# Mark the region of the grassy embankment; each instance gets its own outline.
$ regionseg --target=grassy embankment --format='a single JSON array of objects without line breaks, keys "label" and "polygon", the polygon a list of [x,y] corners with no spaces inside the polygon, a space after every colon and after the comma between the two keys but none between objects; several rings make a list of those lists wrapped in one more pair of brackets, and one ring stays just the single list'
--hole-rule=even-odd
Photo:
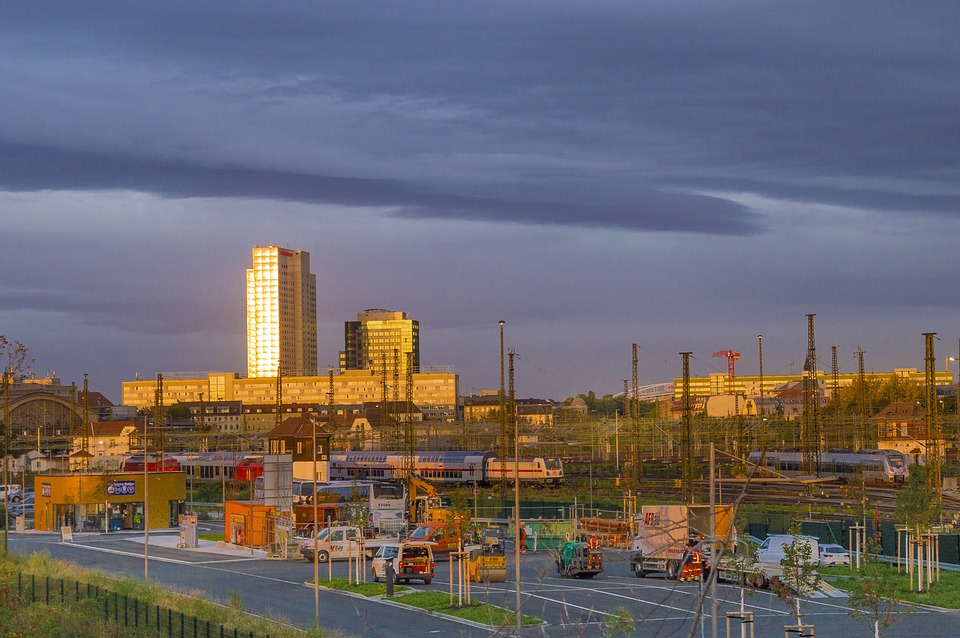
[{"label": "grassy embankment", "polygon": [[[895,598],[906,604],[914,603],[950,609],[960,609],[960,572],[940,570],[940,581],[933,584],[930,590],[922,593],[913,592],[906,572],[897,573],[895,565],[886,564],[882,567],[889,570],[889,576],[896,583],[895,592]],[[832,566],[821,568],[821,574],[824,580],[839,589],[846,590],[852,580],[857,578],[856,572],[849,567]]]},{"label": "grassy embankment", "polygon": [[11,554],[0,558],[0,636],[57,636],[111,638],[150,636],[157,634],[155,628],[125,626],[112,620],[105,620],[100,602],[90,599],[73,601],[68,594],[66,602],[61,604],[58,585],[49,605],[42,601],[30,602],[29,589],[18,594],[18,573],[24,573],[26,583],[32,573],[39,588],[47,576],[56,583],[61,579],[74,580],[139,600],[152,608],[156,605],[183,613],[188,617],[196,617],[202,623],[209,622],[215,627],[237,628],[242,635],[269,636],[273,638],[324,638],[330,634],[322,630],[304,631],[277,620],[244,613],[239,596],[232,595],[228,606],[206,601],[204,592],[176,592],[130,577],[115,577],[102,572],[83,568],[75,564],[51,559],[47,554],[35,553],[28,555]]}]

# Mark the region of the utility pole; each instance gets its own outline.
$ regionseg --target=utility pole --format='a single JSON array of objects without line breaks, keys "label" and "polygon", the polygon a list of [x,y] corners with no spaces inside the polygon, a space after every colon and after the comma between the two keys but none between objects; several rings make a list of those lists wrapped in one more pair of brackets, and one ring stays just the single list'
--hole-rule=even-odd
[{"label": "utility pole", "polygon": [[815,314],[807,314],[808,326],[808,345],[807,356],[804,364],[803,391],[804,410],[801,425],[802,467],[807,474],[819,476],[821,471],[820,462],[820,454],[822,445],[819,418],[819,388],[817,380],[817,364],[814,331],[814,320]]},{"label": "utility pole", "polygon": [[518,420],[516,416],[516,411],[513,407],[515,403],[514,376],[514,361],[515,351],[512,347],[509,352],[509,373],[510,413],[514,432],[513,441],[514,463],[514,516],[516,525],[515,554],[515,590],[516,598],[515,602],[516,636],[522,637],[521,581],[520,575],[521,545],[521,526],[519,502],[519,443]]},{"label": "utility pole", "polygon": [[690,378],[689,361],[691,352],[681,352],[682,362],[682,431],[681,442],[682,490],[685,504],[692,504],[694,495],[694,475],[695,469],[693,455],[693,449],[692,418],[690,402]]},{"label": "utility pole", "polygon": [[864,357],[864,352],[859,345],[856,352],[858,359],[858,420],[857,424],[855,450],[859,450],[866,447],[866,403],[867,389],[865,376]]},{"label": "utility pole", "polygon": [[843,444],[841,433],[841,409],[839,398],[839,377],[838,348],[837,344],[830,347],[832,351],[831,386],[831,398],[834,404],[834,425],[833,440],[834,444],[839,445]]},{"label": "utility pole", "polygon": [[634,441],[634,456],[632,460],[636,467],[635,476],[635,480],[638,481],[643,478],[642,444],[640,422],[640,414],[638,394],[638,343],[632,343],[632,391],[630,396],[632,407],[631,411],[632,419],[632,437]]},{"label": "utility pole", "polygon": [[[3,372],[4,408],[4,416],[2,460],[3,464],[2,475],[2,479],[5,486],[9,484],[7,456],[9,445],[9,436],[11,424],[10,415],[10,406],[9,389],[11,378],[10,372],[5,368]],[[8,555],[9,510],[5,500],[4,507],[3,553],[4,557]],[[4,498],[10,498],[9,492]]]},{"label": "utility pole", "polygon": [[[158,452],[155,468],[163,468],[164,443],[163,438],[163,410],[164,406],[163,397],[163,378],[162,374],[158,373],[157,378],[155,401],[155,420],[154,429],[156,441],[155,442],[155,448]],[[147,463],[146,450],[145,448],[144,462]]]},{"label": "utility pole", "polygon": [[937,333],[923,333],[925,340],[925,382],[926,404],[925,417],[926,441],[925,452],[929,476],[928,480],[938,503],[942,502],[942,466],[941,449],[942,433],[938,416],[938,402],[936,396],[934,340]]},{"label": "utility pole", "polygon": [[500,390],[499,399],[500,421],[500,437],[498,455],[500,459],[501,489],[501,495],[505,484],[505,458],[508,450],[507,441],[508,437],[507,433],[505,379],[504,330],[505,321],[499,320],[500,334]]},{"label": "utility pole", "polygon": [[760,401],[759,405],[758,416],[760,429],[761,447],[765,449],[766,443],[766,424],[765,413],[764,390],[763,359],[763,350],[762,345],[763,335],[758,333],[757,337],[758,343],[759,365],[759,397]]}]

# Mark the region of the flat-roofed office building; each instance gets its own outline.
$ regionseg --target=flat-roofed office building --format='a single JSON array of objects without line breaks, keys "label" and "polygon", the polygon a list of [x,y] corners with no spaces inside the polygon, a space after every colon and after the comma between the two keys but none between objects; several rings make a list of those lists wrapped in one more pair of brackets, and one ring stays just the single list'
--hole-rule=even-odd
[{"label": "flat-roofed office building", "polygon": [[396,373],[402,377],[406,375],[408,364],[412,365],[413,372],[418,372],[420,368],[419,322],[409,318],[405,312],[382,309],[368,309],[358,313],[357,321],[345,322],[345,349],[340,354],[340,370],[369,370],[380,376],[386,371],[388,377]]},{"label": "flat-roofed office building", "polygon": [[[198,402],[202,393],[204,400],[227,401],[240,401],[244,406],[277,404],[276,378],[241,378],[236,372],[209,372],[205,373],[165,373],[162,386],[164,405]],[[313,404],[321,406],[329,405],[332,391],[335,406],[356,405],[382,400],[382,377],[369,370],[348,371],[333,375],[307,376],[282,376],[282,400],[284,404]],[[412,378],[412,396],[415,406],[421,410],[424,420],[454,420],[459,417],[458,400],[458,378],[451,368],[436,368],[415,373]],[[139,408],[150,408],[154,405],[157,386],[156,379],[138,379],[122,383],[123,404]],[[406,377],[401,375],[399,393],[401,399],[406,398]]]}]

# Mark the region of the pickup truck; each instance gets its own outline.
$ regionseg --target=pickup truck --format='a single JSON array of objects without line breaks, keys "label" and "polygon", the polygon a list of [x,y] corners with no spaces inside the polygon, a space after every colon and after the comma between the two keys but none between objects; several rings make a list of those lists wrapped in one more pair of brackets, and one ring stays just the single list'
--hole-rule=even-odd
[{"label": "pickup truck", "polygon": [[[331,560],[343,560],[358,556],[360,551],[370,555],[385,543],[396,542],[396,539],[386,538],[379,538],[364,534],[360,528],[351,526],[335,526],[322,529],[317,532],[317,561],[324,562]],[[313,538],[307,538],[300,545],[300,552],[304,559],[313,562],[314,556]]]}]

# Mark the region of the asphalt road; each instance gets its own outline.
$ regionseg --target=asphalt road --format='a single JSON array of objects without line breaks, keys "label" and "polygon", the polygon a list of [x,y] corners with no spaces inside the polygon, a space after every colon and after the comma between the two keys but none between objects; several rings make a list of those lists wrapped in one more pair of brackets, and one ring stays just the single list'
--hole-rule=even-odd
[{"label": "asphalt road", "polygon": [[[625,559],[613,553],[607,556],[604,573],[591,580],[564,579],[556,573],[554,558],[548,551],[526,554],[521,562],[521,597],[524,613],[545,619],[546,626],[524,631],[529,635],[603,637],[618,610],[625,610],[633,620],[633,636],[711,636],[710,600],[705,603],[699,625],[697,620],[701,591],[698,583],[678,583],[651,576],[641,580],[633,576]],[[200,592],[208,599],[227,602],[235,591],[247,611],[272,615],[304,628],[313,624],[315,613],[313,589],[303,584],[313,578],[313,565],[303,560],[283,561],[253,558],[244,552],[228,555],[150,546],[149,580],[187,591]],[[486,636],[498,633],[512,633],[512,627],[494,630],[462,624],[444,618],[334,592],[320,590],[320,625],[353,636]],[[130,538],[111,534],[77,535],[73,544],[61,544],[56,535],[28,533],[10,535],[10,550],[18,552],[48,551],[52,557],[73,561],[88,567],[143,577],[144,565],[142,536]],[[844,598],[822,598],[806,601],[804,621],[815,625],[817,636],[873,636],[871,632],[851,618]],[[960,619],[960,614],[923,609],[914,611],[885,635],[891,638],[939,638],[952,632]],[[784,625],[793,623],[788,607],[770,592],[750,590],[744,607],[755,614],[755,637],[782,636]],[[508,583],[474,586],[473,596],[499,606],[514,608],[513,561],[508,559]],[[739,609],[740,588],[720,584],[718,588],[718,636],[726,637],[726,613]],[[416,589],[449,590],[449,564],[438,560],[436,580],[429,586],[413,585]],[[345,562],[333,563],[333,576],[346,577],[348,568]],[[320,565],[321,581],[328,575],[327,565]]]}]

